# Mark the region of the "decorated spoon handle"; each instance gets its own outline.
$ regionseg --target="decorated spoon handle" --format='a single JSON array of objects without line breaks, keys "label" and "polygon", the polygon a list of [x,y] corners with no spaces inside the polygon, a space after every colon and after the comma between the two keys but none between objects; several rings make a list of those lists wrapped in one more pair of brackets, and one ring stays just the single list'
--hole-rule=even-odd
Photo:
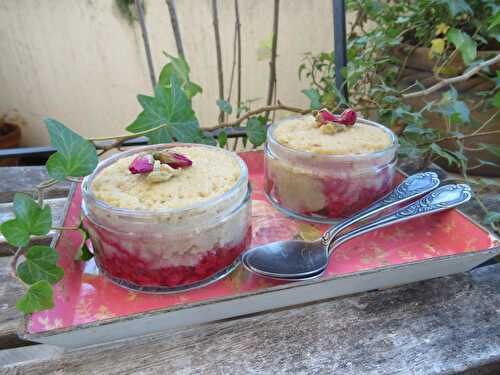
[{"label": "decorated spoon handle", "polygon": [[408,177],[392,191],[366,208],[355,215],[340,223],[329,228],[324,234],[321,239],[324,245],[328,246],[339,232],[355,223],[359,222],[388,208],[415,198],[431,191],[437,187],[440,182],[436,173],[432,172],[423,172]]},{"label": "decorated spoon handle", "polygon": [[[333,249],[345,242],[357,236],[392,224],[404,221],[421,216],[445,210],[459,205],[468,201],[472,197],[471,188],[465,184],[453,184],[451,185],[442,186],[431,192],[419,200],[392,213],[351,231],[346,234],[339,237],[333,241]],[[330,254],[333,252],[328,246],[328,250]]]}]

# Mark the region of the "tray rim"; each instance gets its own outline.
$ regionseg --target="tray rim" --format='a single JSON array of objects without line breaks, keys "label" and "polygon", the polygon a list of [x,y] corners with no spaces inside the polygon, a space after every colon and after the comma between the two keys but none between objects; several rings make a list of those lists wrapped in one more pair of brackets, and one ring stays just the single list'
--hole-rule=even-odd
[{"label": "tray rim", "polygon": [[[496,234],[472,217],[466,214],[457,208],[453,209],[480,228],[489,235],[494,246],[490,248],[458,254],[442,256],[394,265],[384,266],[341,275],[327,279],[318,279],[307,281],[283,284],[251,292],[239,293],[236,295],[214,299],[210,299],[186,304],[181,304],[153,310],[81,324],[69,327],[58,328],[41,332],[30,333],[28,329],[28,323],[29,317],[33,314],[24,314],[17,334],[19,338],[36,341],[37,338],[49,337],[73,331],[79,331],[120,322],[137,319],[202,306],[219,302],[226,302],[263,294],[271,293],[276,291],[323,283],[336,279],[343,279],[374,273],[385,272],[392,269],[400,270],[413,265],[453,259],[465,258],[482,254],[491,254],[491,258],[500,255],[500,239]],[[74,195],[79,183],[72,182],[68,194],[63,210],[63,218],[65,219],[69,210]],[[58,230],[54,235],[50,244],[51,247],[55,247],[60,239],[62,231]],[[401,168],[396,167],[397,172],[405,176],[409,176]],[[260,149],[253,151],[244,151],[248,153],[262,152]],[[243,266],[240,264],[235,270]],[[241,316],[235,316],[234,320]],[[294,304],[288,307],[293,308]],[[338,298],[343,296],[333,297]]]},{"label": "tray rim", "polygon": [[[58,328],[46,331],[33,333],[28,332],[27,327],[27,319],[25,319],[25,326],[22,332],[17,333],[21,339],[36,339],[42,337],[49,337],[72,331],[80,331],[106,325],[169,313],[185,310],[221,302],[235,301],[249,297],[268,294],[278,291],[292,289],[312,285],[327,283],[333,280],[346,279],[354,278],[359,276],[387,272],[393,270],[401,270],[416,265],[428,263],[442,262],[488,254],[493,257],[500,254],[500,246],[496,246],[488,249],[452,255],[442,256],[394,265],[379,267],[341,275],[327,279],[320,279],[284,284],[254,291],[241,293],[234,295],[215,299],[211,299],[185,304],[180,304],[169,307],[151,310],[143,312],[91,322],[81,324],[70,327]],[[235,320],[239,315],[233,317]],[[338,297],[348,296],[348,294]],[[289,309],[295,305],[290,305]],[[269,311],[264,309],[262,312]]]}]

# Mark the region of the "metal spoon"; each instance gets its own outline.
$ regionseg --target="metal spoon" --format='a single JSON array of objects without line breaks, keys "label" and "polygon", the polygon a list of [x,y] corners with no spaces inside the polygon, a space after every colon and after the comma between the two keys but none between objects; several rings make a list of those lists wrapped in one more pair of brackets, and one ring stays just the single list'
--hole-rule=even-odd
[{"label": "metal spoon", "polygon": [[463,184],[441,186],[417,201],[392,213],[353,230],[337,238],[331,238],[325,242],[320,240],[314,242],[296,241],[281,241],[254,248],[244,253],[242,260],[245,267],[251,271],[263,276],[290,281],[306,280],[316,278],[322,275],[328,264],[328,260],[336,247],[357,236],[392,224],[455,207],[469,200],[472,196],[470,186]]},{"label": "metal spoon", "polygon": [[[251,257],[255,260],[261,255],[274,258],[277,254],[281,257],[285,256],[281,252],[281,248],[297,247],[297,251],[305,251],[310,254],[313,251],[307,251],[303,248],[317,249],[313,253],[318,255],[319,259],[315,260],[311,266],[314,270],[326,267],[328,260],[324,255],[324,249],[326,245],[332,241],[339,232],[352,225],[396,205],[418,197],[436,188],[440,182],[436,173],[432,172],[423,172],[408,177],[402,182],[392,191],[366,208],[349,218],[329,228],[319,240],[313,242],[295,241],[282,241],[269,244],[249,250],[242,257],[243,263]],[[298,270],[290,269],[287,271],[298,277],[297,274],[302,273],[303,266],[298,261],[290,263],[299,266]],[[280,261],[280,259],[275,259],[273,263]],[[287,262],[283,257],[281,261]],[[293,253],[294,249],[287,252]]]}]

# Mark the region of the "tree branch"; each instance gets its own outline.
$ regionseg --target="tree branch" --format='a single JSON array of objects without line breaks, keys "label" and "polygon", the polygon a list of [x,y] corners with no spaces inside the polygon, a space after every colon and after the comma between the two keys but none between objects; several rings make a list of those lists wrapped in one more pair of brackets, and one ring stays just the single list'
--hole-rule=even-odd
[{"label": "tree branch", "polygon": [[135,5],[137,9],[139,20],[140,25],[142,33],[143,42],[146,55],[149,72],[153,91],[156,85],[156,78],[149,41],[147,29],[145,23],[144,15],[144,11],[140,0],[135,0]]},{"label": "tree branch", "polygon": [[170,19],[174,35],[177,51],[179,56],[185,58],[185,56],[182,42],[179,24],[176,11],[175,4],[175,0],[165,0],[169,11]]},{"label": "tree branch", "polygon": [[264,112],[268,113],[272,111],[282,110],[302,114],[308,114],[314,111],[310,109],[303,109],[289,106],[285,105],[278,101],[277,105],[266,106],[250,111],[246,113],[242,116],[234,121],[221,123],[214,126],[205,130],[212,131],[218,129],[236,126],[240,125],[243,121],[251,117]]},{"label": "tree branch", "polygon": [[[276,68],[277,46],[278,35],[279,17],[279,0],[274,0],[273,25],[272,45],[271,50],[271,58],[269,63],[270,69],[268,89],[267,98],[266,102],[268,106],[271,105],[273,98],[273,94],[275,86],[276,78]],[[270,112],[266,112],[265,117],[267,122],[267,120]]]},{"label": "tree branch", "polygon": [[[222,57],[220,37],[218,15],[217,4],[217,0],[212,0],[212,9],[213,23],[215,39],[216,52],[217,62],[218,82],[219,90],[219,99],[224,101],[224,87],[223,72]],[[224,112],[220,109],[219,118],[219,122],[224,122]]]},{"label": "tree branch", "polygon": [[[239,5],[238,0],[234,0],[235,16],[235,32],[237,52],[237,92],[236,115],[236,119],[240,118],[241,94],[241,80],[242,76],[241,63],[241,25],[239,13]],[[233,145],[233,151],[236,151],[239,142],[239,138],[236,138]]]},{"label": "tree branch", "polygon": [[444,137],[438,140],[432,142],[428,142],[415,145],[419,147],[424,146],[429,145],[433,143],[440,143],[451,140],[460,140],[469,139],[475,137],[485,136],[489,135],[500,134],[500,130],[492,130],[494,131],[489,131],[474,133],[464,135],[460,136],[454,136]]},{"label": "tree branch", "polygon": [[426,89],[419,91],[402,95],[401,97],[404,99],[428,95],[442,88],[447,86],[458,82],[465,81],[473,76],[486,67],[494,64],[500,61],[500,54],[491,59],[485,61],[477,65],[473,68],[461,75],[454,77],[445,79]]}]

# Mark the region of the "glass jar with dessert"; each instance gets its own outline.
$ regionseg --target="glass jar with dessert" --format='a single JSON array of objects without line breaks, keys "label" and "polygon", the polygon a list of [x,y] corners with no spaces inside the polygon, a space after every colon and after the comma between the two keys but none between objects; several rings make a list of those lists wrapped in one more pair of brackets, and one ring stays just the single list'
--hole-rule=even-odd
[{"label": "glass jar with dessert", "polygon": [[148,292],[168,292],[193,288],[216,280],[229,272],[237,263],[237,259],[250,243],[251,233],[250,191],[246,164],[236,154],[212,146],[188,144],[147,146],[115,155],[100,163],[93,174],[85,178],[82,187],[84,222],[88,230],[99,269],[114,282],[131,289]]},{"label": "glass jar with dessert", "polygon": [[331,223],[347,217],[364,208],[390,191],[394,182],[397,149],[398,145],[397,139],[393,132],[378,123],[357,118],[355,111],[347,110],[339,117],[325,110],[321,110],[315,116],[309,115],[285,119],[269,126],[265,154],[265,167],[266,173],[265,190],[268,198],[274,206],[289,215],[298,218],[316,222]]}]

